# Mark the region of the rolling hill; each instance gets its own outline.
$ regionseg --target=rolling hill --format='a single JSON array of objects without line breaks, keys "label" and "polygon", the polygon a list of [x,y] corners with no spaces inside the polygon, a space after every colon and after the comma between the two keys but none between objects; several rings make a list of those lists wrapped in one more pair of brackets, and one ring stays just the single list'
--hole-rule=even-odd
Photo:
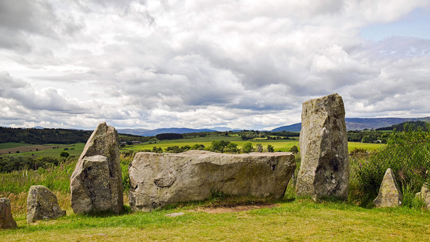
[{"label": "rolling hill", "polygon": [[[430,122],[430,117],[426,117],[422,118],[345,118],[346,125],[348,130],[354,130],[375,129],[394,125],[409,121],[423,121]],[[284,126],[273,129],[272,132],[286,131],[295,132],[299,132],[301,129],[301,123],[297,123],[290,125]]]},{"label": "rolling hill", "polygon": [[120,133],[136,135],[145,136],[156,136],[157,134],[166,133],[175,133],[182,134],[186,133],[203,132],[217,132],[216,130],[206,129],[200,129],[180,128],[162,128],[158,129],[151,130],[141,129],[118,129],[117,131]]}]

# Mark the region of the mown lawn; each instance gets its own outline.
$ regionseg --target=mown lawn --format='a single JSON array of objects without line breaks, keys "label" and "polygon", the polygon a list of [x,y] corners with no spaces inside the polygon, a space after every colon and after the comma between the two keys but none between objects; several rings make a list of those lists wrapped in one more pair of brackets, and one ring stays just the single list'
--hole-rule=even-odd
[{"label": "mown lawn", "polygon": [[[273,208],[265,208],[241,212],[221,213],[213,214],[201,211],[197,212],[196,208],[204,205],[192,205],[176,209],[154,211],[150,213],[134,213],[115,216],[96,217],[71,215],[57,220],[41,221],[31,225],[26,224],[25,218],[18,219],[19,228],[12,230],[0,230],[0,237],[2,241],[167,241],[404,241],[430,241],[430,213],[426,211],[421,211],[404,208],[390,209],[367,209],[339,202],[328,202],[316,203],[310,200],[304,199],[292,200],[285,199],[277,202],[278,206]],[[179,212],[185,212],[184,216],[168,217],[164,215]]]}]

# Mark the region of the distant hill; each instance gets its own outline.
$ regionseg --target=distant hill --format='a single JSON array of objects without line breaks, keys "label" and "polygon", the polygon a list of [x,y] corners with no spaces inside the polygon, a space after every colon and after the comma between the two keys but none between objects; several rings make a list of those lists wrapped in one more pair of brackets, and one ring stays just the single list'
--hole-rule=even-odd
[{"label": "distant hill", "polygon": [[272,132],[279,132],[283,131],[296,132],[300,132],[301,128],[301,123],[295,123],[297,124],[287,125],[289,126],[284,126],[277,128],[273,129]]},{"label": "distant hill", "polygon": [[228,127],[214,127],[210,129],[221,132],[230,131],[234,132],[238,132],[244,129],[232,129]]},{"label": "distant hill", "polygon": [[[421,121],[430,122],[430,117],[426,117],[422,118],[347,118],[345,119],[347,130],[355,130],[374,129],[391,126],[397,124],[409,121]],[[272,131],[275,132],[283,131],[298,132],[301,130],[301,123],[295,123],[297,124],[288,125],[273,129]]]},{"label": "distant hill", "polygon": [[200,129],[180,128],[162,128],[158,129],[151,130],[139,129],[118,129],[119,134],[120,133],[136,135],[145,136],[156,136],[157,134],[166,133],[173,133],[182,134],[186,133],[205,132],[217,132],[216,130],[206,129]]},{"label": "distant hill", "polygon": [[[63,144],[82,143],[86,143],[93,131],[87,131],[71,129],[50,129],[46,128],[42,129],[30,128],[29,129],[23,128],[12,128],[0,127],[0,143],[15,142],[24,142],[28,144]],[[148,140],[150,138],[146,137],[124,134],[119,135],[120,142],[135,141],[139,141],[143,142]]]},{"label": "distant hill", "polygon": [[393,125],[389,127],[385,127],[376,129],[377,131],[388,130],[393,130],[395,129],[397,131],[404,131],[405,125],[406,125],[408,130],[411,126],[412,130],[416,130],[420,129],[424,131],[427,131],[427,128],[428,122],[422,121],[407,121],[409,122],[405,122],[398,124]]}]

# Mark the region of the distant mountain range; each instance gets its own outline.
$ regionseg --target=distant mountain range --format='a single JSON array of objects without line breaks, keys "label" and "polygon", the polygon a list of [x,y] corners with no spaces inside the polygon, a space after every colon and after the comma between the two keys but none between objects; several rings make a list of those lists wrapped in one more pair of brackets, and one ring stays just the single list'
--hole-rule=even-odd
[{"label": "distant mountain range", "polygon": [[[373,129],[392,126],[393,125],[398,124],[409,121],[423,121],[430,122],[430,117],[425,117],[423,118],[345,118],[346,125],[348,130],[354,130]],[[273,129],[272,132],[286,131],[295,132],[300,132],[301,128],[301,123],[295,123],[297,124],[288,125]]]},{"label": "distant mountain range", "polygon": [[[387,127],[409,121],[421,121],[430,122],[430,117],[425,117],[421,118],[345,118],[347,130],[354,130],[375,129],[380,128]],[[155,136],[162,133],[177,133],[182,134],[186,133],[207,132],[222,132],[229,131],[238,132],[242,129],[230,129],[227,127],[215,127],[211,129],[202,129],[180,128],[163,128],[151,130],[147,129],[117,129],[118,133],[123,134],[128,134],[142,136]],[[297,123],[290,125],[284,126],[273,129],[272,132],[288,131],[293,132],[300,132],[301,128],[301,123]],[[45,129],[42,127],[38,126],[33,129]]]}]

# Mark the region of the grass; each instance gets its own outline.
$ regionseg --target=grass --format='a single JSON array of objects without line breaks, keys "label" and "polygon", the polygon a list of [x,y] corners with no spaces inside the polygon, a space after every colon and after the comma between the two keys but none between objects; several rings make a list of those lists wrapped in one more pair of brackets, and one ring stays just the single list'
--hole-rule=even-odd
[{"label": "grass", "polygon": [[[30,156],[34,158],[43,157],[60,157],[60,153],[65,150],[63,148],[68,148],[67,152],[72,156],[79,157],[82,152],[85,145],[84,143],[68,144],[53,144],[35,145],[31,145],[23,143],[3,143],[11,147],[10,148],[0,149],[0,153],[3,157],[11,155]],[[21,153],[15,153],[18,149]],[[11,154],[8,154],[8,151],[12,151]],[[54,149],[52,147],[60,147]],[[38,150],[40,151],[36,151],[36,147]]]},{"label": "grass", "polygon": [[[386,209],[369,209],[346,203],[324,201],[316,203],[309,199],[295,198],[294,189],[290,183],[286,197],[280,200],[263,200],[262,203],[275,203],[276,207],[239,212],[211,214],[201,211],[210,207],[250,204],[251,200],[242,200],[229,197],[214,197],[208,201],[181,204],[149,213],[131,212],[127,202],[127,193],[124,194],[127,212],[121,216],[105,215],[100,217],[75,215],[71,209],[70,200],[69,180],[76,160],[49,169],[40,169],[36,171],[18,171],[6,174],[0,174],[0,197],[10,197],[12,206],[12,212],[18,224],[18,229],[8,230],[0,230],[0,241],[151,241],[326,241],[430,241],[430,211],[405,207]],[[67,211],[68,216],[55,220],[44,220],[27,226],[25,218],[27,193],[29,186],[37,184],[48,186],[57,196],[61,207]],[[267,141],[253,141],[254,147],[258,143],[274,145],[276,149],[282,149],[299,143],[293,140]],[[174,141],[151,145],[182,146],[187,143]],[[131,158],[120,160],[124,176]],[[183,216],[168,218],[165,214],[184,212]],[[356,143],[360,147],[371,147],[375,148],[379,145]],[[143,145],[136,145],[128,148],[141,149]],[[247,141],[236,141],[240,146]]]},{"label": "grass", "polygon": [[32,144],[27,144],[24,142],[17,143],[11,142],[7,143],[0,143],[0,150],[3,149],[8,149],[13,148],[26,146],[30,146]]},{"label": "grass", "polygon": [[[108,216],[100,217],[72,215],[55,220],[46,220],[30,225],[26,224],[25,218],[17,218],[19,228],[12,230],[0,230],[0,238],[4,241],[26,241],[30,238],[34,241],[156,241],[164,240],[169,241],[328,241],[390,241],[394,240],[419,241],[428,241],[430,237],[430,213],[408,209],[365,209],[356,206],[338,202],[324,202],[318,203],[305,199],[284,199],[276,202],[279,206],[272,208],[266,208],[241,212],[211,214],[201,211],[197,213],[196,208],[205,208],[205,202],[198,205],[193,204],[179,208],[159,210],[148,213],[142,213],[138,212],[119,216]],[[165,214],[184,212],[183,216],[168,218]]]},{"label": "grass", "polygon": [[348,142],[348,151],[350,152],[355,148],[361,148],[367,150],[374,150],[380,148],[384,146],[384,144],[376,143],[370,143],[352,142]]},{"label": "grass", "polygon": [[[179,146],[179,147],[187,145],[191,146],[195,144],[202,144],[206,147],[209,147],[213,141],[205,141],[199,142],[189,141],[189,139],[184,140],[161,141],[154,144],[141,144],[129,146],[126,146],[125,149],[134,150],[141,150],[148,149],[152,150],[154,146],[163,148],[164,151],[168,147],[175,146]],[[256,140],[244,141],[241,140],[237,141],[230,141],[237,144],[240,149],[244,143],[248,142],[252,143],[254,147],[259,143],[261,143],[265,149],[269,144],[273,145],[276,151],[287,151],[294,145],[298,145],[298,141],[294,140],[260,140],[254,141]]]},{"label": "grass", "polygon": [[[44,157],[60,157],[60,153],[66,148],[68,148],[67,152],[72,156],[79,157],[85,145],[84,143],[79,143],[66,145],[52,144],[42,145],[46,148],[42,148],[38,144],[39,151],[35,151],[36,148],[31,145],[23,143],[4,143],[0,145],[0,154],[3,153],[0,157],[3,156],[15,155],[30,156],[34,155],[33,158]],[[240,137],[228,137],[214,136],[212,137],[199,137],[190,139],[186,139],[165,141],[157,141],[157,143],[153,144],[146,143],[133,145],[129,145],[124,148],[126,150],[132,150],[136,151],[141,150],[148,149],[152,150],[154,146],[160,147],[164,150],[168,147],[175,146],[179,146],[179,147],[187,145],[191,146],[195,144],[202,144],[206,147],[210,146],[213,140],[223,140],[233,142],[237,144],[240,149],[246,141],[240,140]],[[293,145],[299,146],[298,140],[291,140],[250,140],[254,147],[259,143],[263,144],[263,148],[267,148],[269,144],[275,147],[275,151],[281,151],[288,152]],[[383,144],[364,143],[356,142],[348,142],[348,149],[350,153],[355,148],[363,148],[369,150],[377,149],[383,146]],[[7,154],[8,149],[21,150],[22,152],[18,153],[12,152],[12,154]],[[57,147],[61,147],[53,150],[52,147]],[[29,152],[30,149],[34,151]]]}]

